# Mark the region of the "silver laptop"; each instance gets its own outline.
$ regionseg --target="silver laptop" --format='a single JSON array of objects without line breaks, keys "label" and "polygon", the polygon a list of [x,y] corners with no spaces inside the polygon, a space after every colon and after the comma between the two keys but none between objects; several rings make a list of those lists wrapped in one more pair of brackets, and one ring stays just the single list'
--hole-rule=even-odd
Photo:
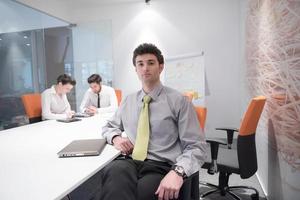
[{"label": "silver laptop", "polygon": [[75,113],[74,115],[75,119],[76,117],[81,118],[91,117],[94,115],[86,113],[82,113],[78,112],[79,113]]},{"label": "silver laptop", "polygon": [[59,157],[63,158],[64,157],[71,157],[90,156],[96,156],[100,154],[104,148],[106,144],[106,140],[104,139],[89,139],[85,140],[75,140],[73,141],[60,151],[57,153]]},{"label": "silver laptop", "polygon": [[69,118],[67,119],[58,119],[55,121],[67,123],[73,122],[80,121],[82,120],[78,118]]}]

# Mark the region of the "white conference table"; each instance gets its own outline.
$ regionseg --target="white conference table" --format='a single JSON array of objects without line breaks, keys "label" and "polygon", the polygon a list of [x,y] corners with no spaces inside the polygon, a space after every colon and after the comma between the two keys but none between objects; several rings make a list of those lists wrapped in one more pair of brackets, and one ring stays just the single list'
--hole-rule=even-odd
[{"label": "white conference table", "polygon": [[78,122],[66,123],[58,122],[54,120],[50,120],[24,126],[6,130],[0,131],[0,200],[7,200],[21,199],[26,200],[46,200],[61,199],[81,184],[100,170],[121,153],[112,146],[107,144],[100,156],[64,158],[58,158],[57,153],[74,139],[88,139],[101,138],[101,129],[106,120],[110,116],[104,116],[104,119],[97,115]]}]

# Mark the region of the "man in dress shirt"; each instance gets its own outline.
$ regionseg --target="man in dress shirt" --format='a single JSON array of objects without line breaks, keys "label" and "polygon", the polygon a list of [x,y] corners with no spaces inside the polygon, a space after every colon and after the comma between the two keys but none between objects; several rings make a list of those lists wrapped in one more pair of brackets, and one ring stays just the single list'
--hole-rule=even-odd
[{"label": "man in dress shirt", "polygon": [[57,84],[52,86],[51,88],[45,90],[42,94],[42,118],[45,119],[63,119],[72,118],[75,112],[71,110],[71,108],[67,98],[66,94],[70,92],[75,84],[76,84],[76,81],[72,79],[69,75],[65,74],[61,75],[57,78]]},{"label": "man in dress shirt", "polygon": [[[206,155],[206,144],[204,140],[204,135],[200,127],[193,105],[178,91],[162,85],[160,81],[160,75],[164,67],[164,60],[163,56],[158,48],[152,44],[142,44],[135,49],[133,56],[133,63],[137,74],[142,84],[142,89],[139,91],[126,97],[112,119],[108,121],[107,125],[103,127],[103,135],[109,144],[112,144],[121,151],[123,155],[114,160],[102,170],[102,182],[101,199],[104,200],[132,200],[136,199],[141,200],[164,199],[164,200],[180,198],[179,194],[184,178],[189,176],[198,171],[201,166],[204,162]],[[122,131],[126,132],[127,137],[122,137]],[[146,118],[148,120],[148,124],[144,122]],[[146,153],[142,153],[146,146]],[[150,134],[144,138],[145,133]]]},{"label": "man in dress shirt", "polygon": [[115,90],[111,87],[101,84],[102,80],[101,76],[97,74],[93,74],[88,78],[87,82],[88,81],[90,87],[86,92],[82,101],[80,108],[81,112],[90,114],[103,113],[115,112],[118,107],[117,96],[116,98]]}]

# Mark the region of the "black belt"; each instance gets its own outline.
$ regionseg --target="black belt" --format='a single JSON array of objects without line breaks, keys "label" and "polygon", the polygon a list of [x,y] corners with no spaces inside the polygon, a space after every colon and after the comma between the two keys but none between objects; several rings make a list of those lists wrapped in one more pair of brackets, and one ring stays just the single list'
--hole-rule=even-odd
[{"label": "black belt", "polygon": [[[173,166],[171,165],[170,164],[166,162],[160,161],[149,159],[145,159],[144,162],[152,163],[165,166],[169,167]],[[116,158],[121,159],[131,159],[132,161],[132,157],[131,157],[127,155],[120,155]]]},{"label": "black belt", "polygon": [[166,162],[160,161],[149,159],[145,159],[144,163],[145,162],[152,163],[165,166],[170,167],[172,166],[170,164]]}]

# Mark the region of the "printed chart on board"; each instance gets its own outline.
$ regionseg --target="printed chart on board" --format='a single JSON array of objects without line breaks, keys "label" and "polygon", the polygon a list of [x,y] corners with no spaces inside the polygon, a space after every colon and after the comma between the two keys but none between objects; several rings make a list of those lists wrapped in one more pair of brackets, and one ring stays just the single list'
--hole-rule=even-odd
[{"label": "printed chart on board", "polygon": [[204,58],[204,54],[202,53],[197,54],[167,58],[165,62],[164,84],[179,91],[183,93],[186,92],[193,92],[194,96],[193,103],[200,105],[204,104],[205,90],[205,77]]}]

